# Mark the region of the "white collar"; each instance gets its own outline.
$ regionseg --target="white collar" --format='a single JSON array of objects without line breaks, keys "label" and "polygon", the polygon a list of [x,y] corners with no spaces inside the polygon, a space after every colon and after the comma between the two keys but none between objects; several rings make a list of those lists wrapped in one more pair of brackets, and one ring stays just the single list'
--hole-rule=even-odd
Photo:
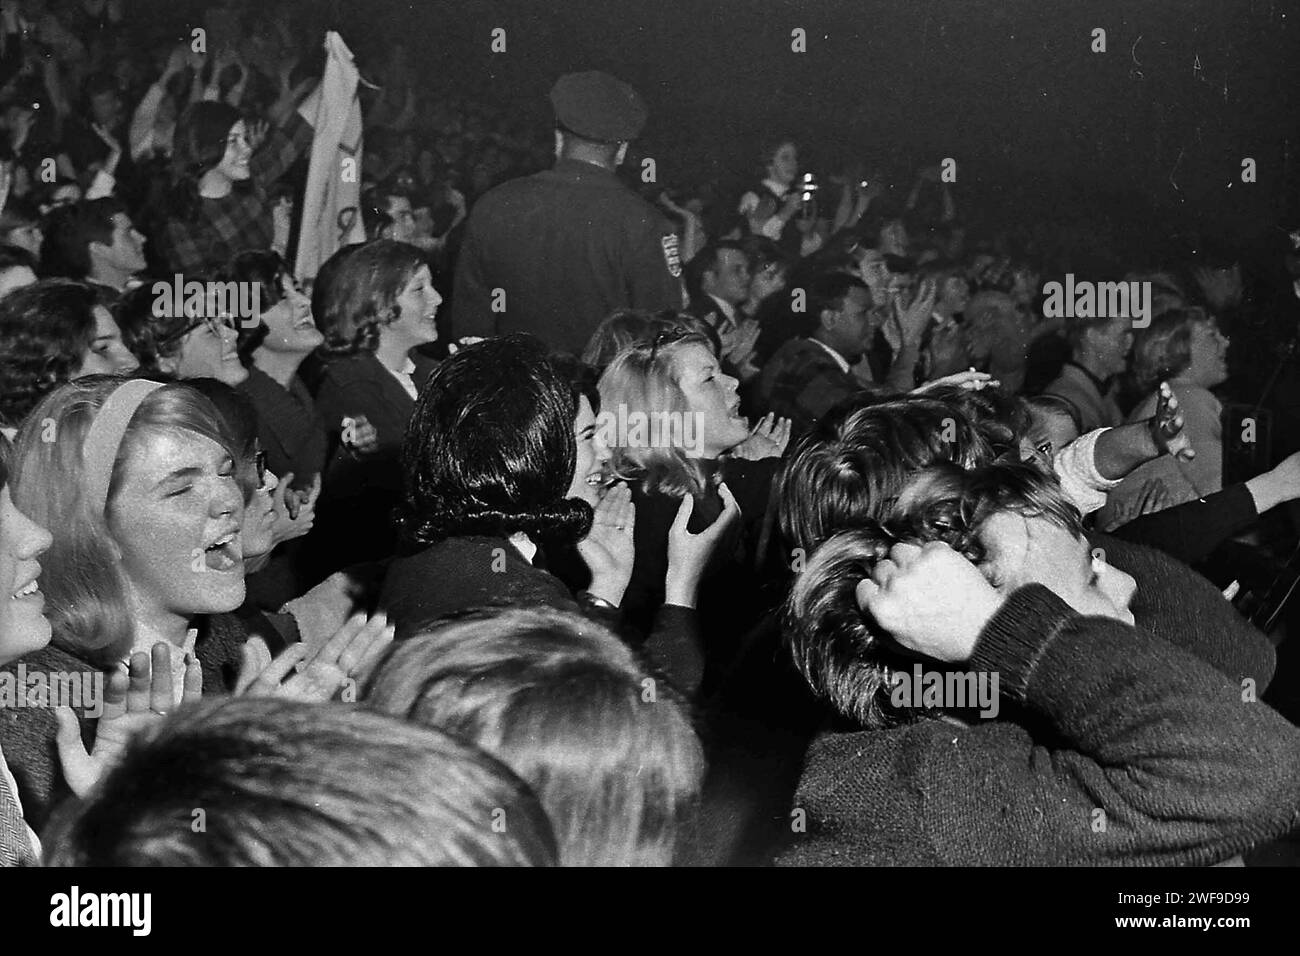
[{"label": "white collar", "polygon": [[528,535],[522,532],[517,532],[509,536],[509,540],[521,554],[527,562],[531,565],[538,550],[537,545],[532,542]]},{"label": "white collar", "polygon": [[718,305],[719,309],[723,314],[731,323],[735,324],[736,320],[736,307],[733,305],[709,293],[709,297]]},{"label": "white collar", "polygon": [[399,383],[412,399],[418,399],[418,391],[411,377],[417,366],[407,354],[402,368],[395,370],[390,368],[382,362],[380,363]]},{"label": "white collar", "polygon": [[850,366],[846,358],[837,351],[825,343],[811,336],[808,341],[814,342],[830,355],[835,361],[842,372],[847,373],[850,371]]}]

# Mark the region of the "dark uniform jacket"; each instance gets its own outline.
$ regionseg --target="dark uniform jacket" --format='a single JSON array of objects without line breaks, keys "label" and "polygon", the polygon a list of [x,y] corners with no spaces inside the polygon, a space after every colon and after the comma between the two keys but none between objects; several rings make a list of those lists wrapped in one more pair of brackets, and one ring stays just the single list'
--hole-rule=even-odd
[{"label": "dark uniform jacket", "polygon": [[[598,324],[617,308],[680,309],[683,304],[676,236],[669,222],[653,207],[623,185],[612,172],[587,162],[562,159],[550,170],[502,184],[485,195],[472,210],[455,275],[452,326],[456,337],[531,332],[556,349],[580,353]],[[495,289],[504,290],[505,300],[493,311]]]}]

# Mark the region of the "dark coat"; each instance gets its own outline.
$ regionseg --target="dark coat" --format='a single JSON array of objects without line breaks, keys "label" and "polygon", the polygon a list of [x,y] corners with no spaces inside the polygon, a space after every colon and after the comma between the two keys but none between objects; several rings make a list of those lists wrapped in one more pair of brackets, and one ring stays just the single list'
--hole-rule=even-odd
[{"label": "dark coat", "polygon": [[[550,170],[501,184],[477,202],[470,216],[455,275],[452,326],[455,336],[491,336],[523,331],[537,336],[555,349],[580,354],[599,323],[617,309],[680,309],[683,303],[676,235],[666,218],[602,166],[563,158]],[[506,299],[494,310],[497,289],[503,290]]]},{"label": "dark coat", "polygon": [[393,559],[385,579],[379,604],[395,627],[398,641],[410,637],[431,621],[479,608],[544,606],[583,613],[613,630],[629,644],[641,648],[649,660],[687,697],[693,694],[702,678],[703,662],[699,630],[694,610],[678,607],[660,608],[647,638],[628,626],[621,611],[580,605],[558,577],[526,561],[512,543],[504,537],[468,536],[446,538],[416,552]]}]

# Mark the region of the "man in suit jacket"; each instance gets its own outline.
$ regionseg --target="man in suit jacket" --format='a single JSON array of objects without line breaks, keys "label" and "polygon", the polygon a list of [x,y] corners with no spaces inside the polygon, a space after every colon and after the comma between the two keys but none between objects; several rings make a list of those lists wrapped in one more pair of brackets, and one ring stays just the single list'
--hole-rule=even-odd
[{"label": "man in suit jacket", "polygon": [[1076,409],[1083,433],[1103,427],[1114,427],[1123,423],[1124,417],[1115,398],[1117,376],[1125,370],[1133,342],[1132,319],[1124,317],[1096,319],[1075,319],[1067,325],[1066,336],[1072,350],[1071,358],[1044,392],[1065,399]]},{"label": "man in suit jacket", "polygon": [[[759,407],[791,419],[795,433],[808,430],[835,405],[857,393],[872,388],[853,373],[852,366],[861,359],[877,330],[870,291],[860,279],[844,273],[830,273],[810,282],[808,302],[810,321],[815,323],[806,336],[787,341],[765,365],[758,380],[757,397]],[[917,351],[914,344],[909,352],[914,365]]]}]

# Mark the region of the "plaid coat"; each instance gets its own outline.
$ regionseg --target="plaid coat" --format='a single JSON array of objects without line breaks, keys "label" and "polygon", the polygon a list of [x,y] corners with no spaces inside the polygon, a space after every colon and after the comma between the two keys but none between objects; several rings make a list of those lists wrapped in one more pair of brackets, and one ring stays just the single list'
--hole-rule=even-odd
[{"label": "plaid coat", "polygon": [[248,249],[270,249],[274,236],[268,190],[310,146],[314,135],[313,129],[295,110],[281,126],[271,130],[250,161],[251,176],[247,186],[237,186],[226,196],[219,199],[201,198],[197,216],[193,219],[169,217],[162,234],[162,251],[169,267],[173,272],[200,274],[222,267],[233,255]]},{"label": "plaid coat", "polygon": [[828,352],[818,343],[809,339],[793,339],[786,342],[764,366],[758,381],[757,398],[760,409],[791,419],[796,434],[807,431],[835,405],[853,395],[871,388],[849,371],[843,371]]}]

